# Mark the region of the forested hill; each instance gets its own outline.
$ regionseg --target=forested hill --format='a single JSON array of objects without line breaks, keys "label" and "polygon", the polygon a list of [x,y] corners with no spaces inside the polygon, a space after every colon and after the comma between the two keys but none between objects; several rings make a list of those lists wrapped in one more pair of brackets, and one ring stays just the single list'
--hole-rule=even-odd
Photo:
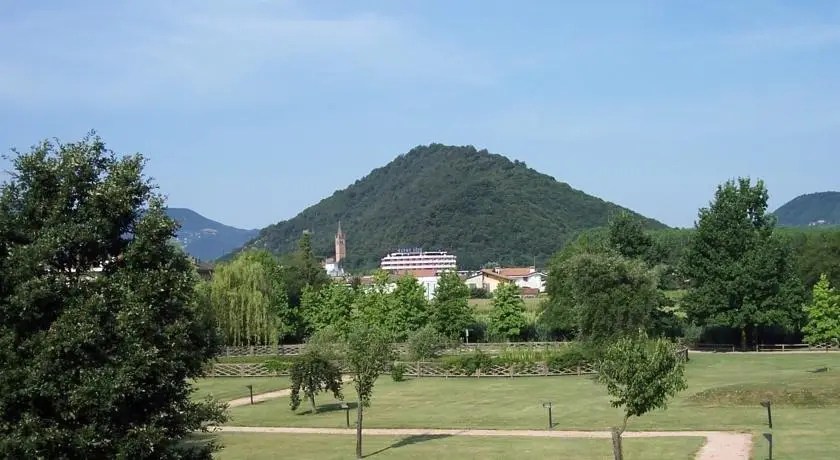
[{"label": "forested hill", "polygon": [[781,206],[774,213],[778,220],[778,225],[785,226],[832,225],[840,225],[840,192],[834,191],[828,191],[801,195]]},{"label": "forested hill", "polygon": [[[524,163],[469,146],[461,147],[434,144],[415,148],[349,186],[303,211],[294,218],[267,227],[247,246],[266,248],[278,254],[293,251],[304,229],[312,232],[314,250],[320,257],[333,255],[334,237],[339,219],[347,239],[346,269],[375,268],[386,253],[402,247],[421,247],[427,250],[446,250],[458,255],[459,268],[475,268],[490,261],[512,265],[542,263],[558,250],[563,240],[584,229],[606,225],[610,217],[624,208],[585,193],[527,167]],[[651,228],[665,228],[664,224],[645,217],[645,224]]]}]

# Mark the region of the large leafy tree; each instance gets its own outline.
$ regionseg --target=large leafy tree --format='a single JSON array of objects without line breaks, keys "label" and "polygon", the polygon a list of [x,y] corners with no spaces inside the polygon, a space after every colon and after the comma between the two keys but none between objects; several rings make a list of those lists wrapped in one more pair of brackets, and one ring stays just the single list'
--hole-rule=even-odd
[{"label": "large leafy tree", "polygon": [[470,291],[455,271],[445,271],[439,277],[435,292],[435,296],[430,307],[429,321],[437,331],[449,338],[458,338],[472,322],[472,312],[468,302]]},{"label": "large leafy tree", "polygon": [[796,326],[801,318],[802,286],[795,274],[790,247],[781,239],[774,236],[775,219],[766,213],[768,194],[763,182],[759,180],[753,185],[748,177],[720,184],[710,207],[700,209],[695,233],[683,257],[682,272],[689,281],[690,287],[681,304],[693,321],[706,326],[725,326],[740,329],[742,346],[746,346],[749,337],[756,341],[759,326],[781,326],[790,328]]},{"label": "large leafy tree", "polygon": [[836,345],[840,340],[840,296],[831,285],[827,276],[823,274],[813,288],[811,301],[805,308],[807,315],[807,323],[803,328],[805,342],[812,345],[831,343]]},{"label": "large leafy tree", "polygon": [[421,329],[427,324],[429,304],[424,287],[418,281],[414,276],[406,275],[396,280],[396,285],[391,295],[394,306],[392,310],[393,320],[392,318],[394,338],[398,341],[403,341],[407,339],[410,332]]},{"label": "large leafy tree", "polygon": [[506,339],[515,339],[519,337],[527,325],[524,315],[525,309],[524,302],[519,293],[519,288],[513,283],[503,283],[494,290],[491,310],[489,315],[488,330],[490,337],[500,337]]},{"label": "large leafy tree", "polygon": [[172,242],[178,225],[166,216],[162,200],[143,173],[144,160],[140,155],[116,156],[99,138],[91,135],[76,143],[42,142],[27,153],[12,152],[12,178],[0,187],[0,363],[0,458],[142,459],[209,459],[216,446],[186,441],[194,431],[225,419],[220,408],[209,403],[192,401],[189,379],[201,376],[203,365],[217,353],[219,345],[207,313],[196,300],[197,277],[191,260]]},{"label": "large leafy tree", "polygon": [[301,300],[301,311],[310,332],[316,332],[331,326],[340,331],[345,331],[350,320],[351,320],[356,293],[352,288],[340,283],[331,283],[318,289],[311,287],[305,287]]},{"label": "large leafy tree", "polygon": [[665,257],[665,250],[645,230],[642,220],[623,210],[611,221],[608,230],[608,243],[609,247],[625,257],[633,259],[640,259],[652,264],[660,263]]},{"label": "large leafy tree", "polygon": [[331,279],[314,254],[311,241],[311,236],[310,232],[304,232],[298,242],[297,250],[283,256],[280,261],[284,269],[282,275],[290,305],[299,307],[305,287],[309,287],[316,290],[331,283]]},{"label": "large leafy tree", "polygon": [[289,306],[281,268],[277,260],[266,250],[248,250],[237,255],[234,260],[219,266],[210,284],[210,301],[219,325],[228,344],[233,345],[276,344],[279,339],[294,334],[300,327],[300,319],[296,311]]}]

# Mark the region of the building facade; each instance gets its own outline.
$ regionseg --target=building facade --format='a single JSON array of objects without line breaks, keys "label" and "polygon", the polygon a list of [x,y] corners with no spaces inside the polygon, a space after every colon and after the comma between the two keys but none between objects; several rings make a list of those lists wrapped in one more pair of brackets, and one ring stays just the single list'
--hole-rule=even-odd
[{"label": "building facade", "polygon": [[412,270],[457,270],[457,259],[455,255],[449,254],[445,251],[424,251],[421,249],[407,249],[391,253],[385,256],[381,261],[380,268],[387,271]]}]

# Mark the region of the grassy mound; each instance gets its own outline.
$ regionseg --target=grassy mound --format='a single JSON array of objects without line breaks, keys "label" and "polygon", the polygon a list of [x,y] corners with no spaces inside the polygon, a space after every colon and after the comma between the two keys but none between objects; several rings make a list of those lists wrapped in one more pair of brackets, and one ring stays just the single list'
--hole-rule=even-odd
[{"label": "grassy mound", "polygon": [[760,402],[768,400],[778,406],[788,406],[810,408],[840,406],[840,371],[836,370],[821,369],[804,375],[788,375],[771,381],[720,386],[701,391],[689,397],[691,403],[704,406],[758,406]]}]

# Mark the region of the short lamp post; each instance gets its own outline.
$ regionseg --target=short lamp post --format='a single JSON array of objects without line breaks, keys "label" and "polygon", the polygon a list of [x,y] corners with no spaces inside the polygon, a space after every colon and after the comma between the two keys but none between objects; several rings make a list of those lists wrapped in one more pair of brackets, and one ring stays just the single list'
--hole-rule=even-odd
[{"label": "short lamp post", "polygon": [[763,434],[764,438],[768,441],[768,460],[772,460],[773,444],[773,437],[772,433],[765,433]]},{"label": "short lamp post", "polygon": [[771,401],[770,400],[766,400],[761,402],[761,406],[767,408],[768,426],[771,430],[773,426],[772,424],[771,403]]},{"label": "short lamp post", "polygon": [[249,389],[250,403],[252,405],[254,404],[253,395],[253,385],[250,384],[246,386]]},{"label": "short lamp post", "polygon": [[548,413],[548,430],[552,430],[553,428],[552,407],[552,402],[549,401],[542,404],[543,407],[547,409]]},{"label": "short lamp post", "polygon": [[342,402],[340,406],[345,412],[346,420],[346,428],[350,429],[350,422],[349,409],[350,409],[348,404],[344,402]]}]

